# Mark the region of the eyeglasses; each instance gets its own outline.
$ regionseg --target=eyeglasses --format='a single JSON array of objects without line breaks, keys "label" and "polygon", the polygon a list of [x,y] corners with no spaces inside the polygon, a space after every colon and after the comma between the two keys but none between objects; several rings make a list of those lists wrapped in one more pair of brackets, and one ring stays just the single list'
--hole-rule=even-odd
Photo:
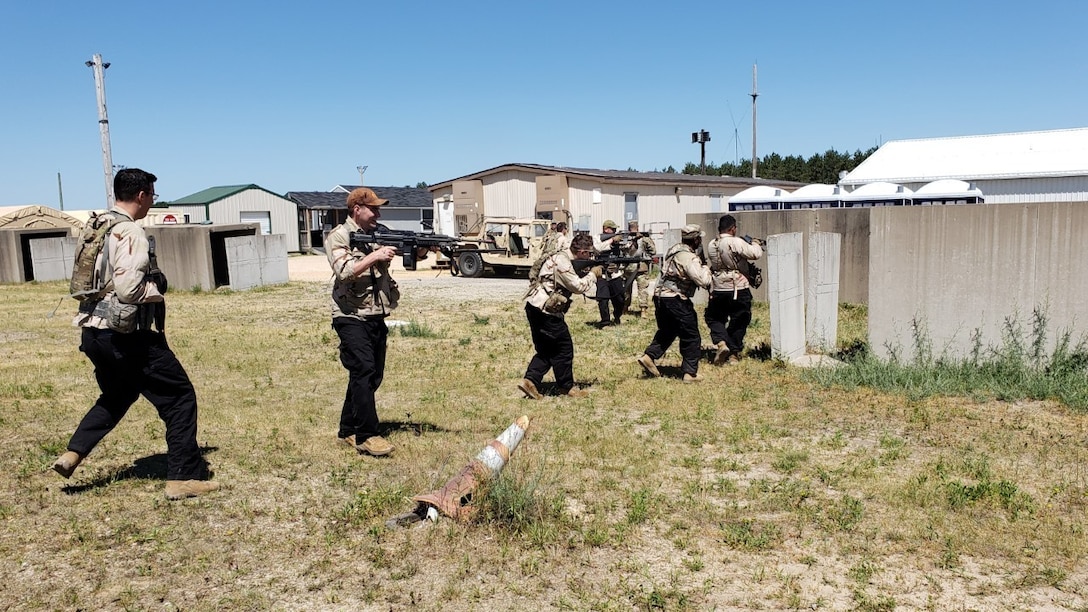
[{"label": "eyeglasses", "polygon": [[152,200],[153,202],[157,202],[159,198],[159,195],[156,193],[152,193],[151,196],[152,196]]}]

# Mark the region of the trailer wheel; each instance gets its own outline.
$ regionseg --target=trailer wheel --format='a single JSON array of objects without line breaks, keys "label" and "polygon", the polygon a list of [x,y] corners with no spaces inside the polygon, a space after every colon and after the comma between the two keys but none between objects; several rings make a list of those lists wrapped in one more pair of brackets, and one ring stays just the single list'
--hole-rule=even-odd
[{"label": "trailer wheel", "polygon": [[475,252],[466,252],[459,255],[458,260],[458,266],[463,276],[469,278],[473,278],[481,276],[483,272],[483,264],[481,256]]}]

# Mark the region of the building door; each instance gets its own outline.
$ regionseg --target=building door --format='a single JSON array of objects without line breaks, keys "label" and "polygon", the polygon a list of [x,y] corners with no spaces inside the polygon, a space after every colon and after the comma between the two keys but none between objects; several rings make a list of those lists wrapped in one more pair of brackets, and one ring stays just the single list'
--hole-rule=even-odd
[{"label": "building door", "polygon": [[626,230],[629,222],[638,220],[638,193],[632,192],[625,192],[624,197],[624,224],[621,230]]},{"label": "building door", "polygon": [[715,194],[710,194],[711,206],[711,212],[722,212],[722,194]]},{"label": "building door", "polygon": [[271,230],[270,211],[242,211],[240,214],[240,223],[257,223],[260,225],[261,235],[271,235]]}]

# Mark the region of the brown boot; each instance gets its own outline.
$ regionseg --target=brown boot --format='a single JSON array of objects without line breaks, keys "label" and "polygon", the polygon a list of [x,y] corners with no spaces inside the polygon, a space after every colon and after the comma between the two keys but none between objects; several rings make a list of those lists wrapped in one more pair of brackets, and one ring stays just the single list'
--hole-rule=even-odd
[{"label": "brown boot", "polygon": [[219,482],[203,480],[169,480],[166,482],[165,495],[168,500],[178,500],[193,497],[202,496],[219,488]]},{"label": "brown boot", "polygon": [[356,442],[355,435],[353,434],[342,438],[338,438],[339,442],[347,445],[353,448],[356,446]]},{"label": "brown boot", "polygon": [[699,374],[694,375],[686,373],[683,376],[682,382],[686,384],[701,382],[704,378],[697,375]]},{"label": "brown boot", "polygon": [[396,448],[390,443],[380,436],[371,436],[365,440],[362,444],[355,446],[359,451],[377,457],[389,455]]},{"label": "brown boot", "polygon": [[542,399],[543,395],[538,390],[535,384],[530,380],[524,379],[517,384],[519,390],[523,392],[527,398],[538,400]]},{"label": "brown boot", "polygon": [[660,377],[660,373],[653,360],[648,354],[644,354],[636,360],[649,376],[654,377]]},{"label": "brown boot", "polygon": [[715,347],[715,354],[712,361],[713,365],[722,365],[728,362],[731,353],[725,342],[726,341],[719,341]]},{"label": "brown boot", "polygon": [[589,391],[583,389],[573,388],[566,392],[565,396],[576,398],[582,398],[586,397],[590,395]]},{"label": "brown boot", "polygon": [[70,478],[78,466],[82,461],[84,456],[72,451],[66,451],[52,464],[52,469],[65,478]]}]

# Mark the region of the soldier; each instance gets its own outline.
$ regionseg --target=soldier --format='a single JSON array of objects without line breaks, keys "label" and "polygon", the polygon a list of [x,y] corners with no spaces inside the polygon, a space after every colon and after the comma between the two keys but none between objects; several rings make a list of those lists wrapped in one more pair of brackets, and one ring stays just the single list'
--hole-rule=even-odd
[{"label": "soldier", "polygon": [[[347,195],[348,219],[330,232],[326,241],[327,256],[334,275],[332,294],[332,325],[340,339],[340,359],[349,376],[339,424],[338,439],[361,453],[382,457],[393,452],[394,446],[379,435],[379,421],[376,410],[375,395],[384,378],[388,331],[385,319],[397,305],[400,295],[397,284],[389,274],[390,263],[397,254],[396,247],[363,245],[363,250],[350,248],[350,234],[356,231],[371,233],[378,227],[380,208],[389,201],[379,198],[370,188],[357,188]],[[418,259],[425,259],[430,251],[424,247],[416,252]]]},{"label": "soldier", "polygon": [[[619,265],[610,264],[605,270],[601,278],[597,281],[596,296],[601,320],[592,324],[599,328],[620,324],[625,305],[624,271]],[[596,253],[608,253],[618,246],[617,224],[611,220],[607,220],[603,223],[601,238],[593,238],[593,246]],[[613,312],[610,318],[609,305],[611,303]]]},{"label": "soldier", "polygon": [[[167,278],[158,270],[152,245],[143,228],[134,222],[146,216],[157,196],[154,187],[157,176],[139,169],[127,168],[119,171],[114,179],[115,204],[108,214],[114,216],[99,252],[88,263],[104,273],[88,296],[81,303],[73,324],[82,330],[80,349],[91,360],[101,395],[79,424],[64,452],[51,468],[68,479],[82,461],[106,435],[114,429],[141,394],[152,404],[166,425],[167,465],[165,496],[171,500],[203,495],[219,488],[218,483],[208,480],[209,471],[197,443],[198,406],[194,388],[186,372],[168,345],[164,333],[164,295],[167,290]],[[78,259],[73,277],[83,275]]]},{"label": "soldier", "polygon": [[737,224],[733,215],[723,215],[719,220],[718,229],[719,237],[708,244],[707,251],[708,262],[713,276],[711,293],[704,317],[711,334],[711,339],[716,348],[713,364],[718,365],[739,361],[744,345],[744,338],[752,317],[751,311],[752,297],[749,280],[744,273],[748,271],[749,262],[759,259],[763,254],[763,248],[757,239],[751,243],[737,236]]},{"label": "soldier", "polygon": [[570,307],[572,294],[582,294],[592,289],[601,272],[601,267],[594,267],[591,274],[581,277],[575,272],[571,259],[591,259],[594,250],[592,237],[582,234],[574,237],[570,250],[558,252],[548,257],[543,264],[537,278],[531,285],[525,297],[525,310],[531,331],[535,352],[518,387],[530,399],[541,399],[542,395],[538,389],[545,374],[551,368],[561,394],[573,397],[584,397],[589,392],[575,388],[573,373],[574,348],[570,332],[565,320],[565,314]]},{"label": "soldier", "polygon": [[572,240],[569,234],[569,228],[567,222],[558,222],[555,227],[557,235],[557,243],[556,250],[561,251],[565,251],[569,250]]},{"label": "soldier", "polygon": [[679,338],[684,383],[695,382],[702,379],[697,375],[701,345],[701,338],[698,326],[698,320],[691,299],[698,287],[708,288],[712,282],[709,268],[703,264],[695,252],[701,245],[702,233],[698,225],[690,224],[681,229],[682,242],[669,249],[662,264],[662,275],[655,288],[654,303],[656,320],[658,328],[653,340],[636,362],[653,378],[661,375],[654,361],[661,358],[675,339]]},{"label": "soldier", "polygon": [[[648,282],[649,262],[629,264],[626,268],[625,296],[626,311],[632,315],[640,318],[649,305]],[[625,255],[631,257],[640,257],[651,259],[656,253],[656,248],[652,238],[639,233],[638,220],[631,220],[628,225],[628,231],[630,236]],[[632,284],[637,288],[637,295],[633,295]]]}]

